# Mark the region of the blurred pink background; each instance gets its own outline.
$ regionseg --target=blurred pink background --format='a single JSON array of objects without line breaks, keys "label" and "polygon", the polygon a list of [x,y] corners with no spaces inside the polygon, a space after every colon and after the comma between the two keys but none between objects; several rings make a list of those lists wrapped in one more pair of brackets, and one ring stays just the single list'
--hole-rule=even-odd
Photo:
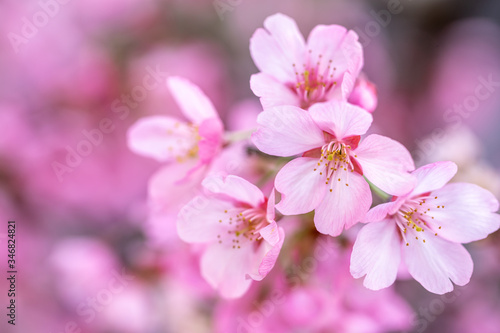
[{"label": "blurred pink background", "polygon": [[[478,183],[500,197],[500,4],[493,0],[471,2],[463,0],[400,1],[400,13],[389,14],[387,1],[149,0],[30,0],[20,1],[4,0],[0,4],[0,249],[2,275],[7,265],[7,220],[15,220],[17,226],[18,316],[15,328],[5,322],[7,280],[0,278],[1,332],[180,333],[231,332],[497,332],[500,325],[500,234],[468,246],[476,266],[470,284],[442,297],[427,292],[414,280],[399,280],[393,287],[378,293],[363,288],[362,281],[352,279],[347,268],[352,240],[347,232],[342,245],[327,262],[321,262],[306,274],[295,273],[303,257],[285,258],[282,264],[290,270],[277,270],[237,301],[221,300],[200,276],[197,250],[181,242],[175,233],[174,210],[189,198],[190,190],[167,197],[173,205],[159,208],[156,215],[148,215],[148,179],[163,167],[160,163],[134,154],[126,146],[126,130],[143,115],[181,115],[164,82],[167,75],[184,76],[196,84],[210,97],[229,130],[251,130],[261,106],[249,87],[250,75],[257,72],[249,53],[249,38],[267,16],[280,11],[294,18],[305,36],[316,24],[340,24],[357,31],[364,48],[365,74],[376,85],[379,97],[373,130],[405,143],[419,165],[440,160],[453,160],[460,166],[456,180]],[[237,153],[256,172],[260,166],[236,147]],[[274,300],[261,299],[261,289],[277,291]],[[299,275],[302,283],[293,289],[283,281]],[[287,228],[293,231],[297,222],[288,216]]]}]

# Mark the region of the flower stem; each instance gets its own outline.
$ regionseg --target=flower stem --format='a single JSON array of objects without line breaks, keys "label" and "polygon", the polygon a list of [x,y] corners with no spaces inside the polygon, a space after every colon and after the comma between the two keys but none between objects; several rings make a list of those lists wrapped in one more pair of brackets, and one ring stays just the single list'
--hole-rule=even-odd
[{"label": "flower stem", "polygon": [[369,185],[373,193],[374,193],[380,198],[384,201],[388,201],[391,197],[391,196],[383,191],[377,187],[367,179],[364,177],[367,182]]},{"label": "flower stem", "polygon": [[251,135],[255,130],[256,129],[252,129],[250,130],[246,130],[227,132],[225,133],[224,140],[227,143],[232,143],[240,141],[250,139]]}]

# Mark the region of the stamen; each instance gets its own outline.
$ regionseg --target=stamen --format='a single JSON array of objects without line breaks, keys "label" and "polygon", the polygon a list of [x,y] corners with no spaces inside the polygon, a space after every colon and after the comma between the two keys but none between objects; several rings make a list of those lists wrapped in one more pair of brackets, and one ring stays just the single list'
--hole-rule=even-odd
[{"label": "stamen", "polygon": [[[316,60],[311,59],[312,51],[311,49],[307,54],[305,63],[302,64],[303,70],[301,71],[298,70],[296,64],[292,64],[296,79],[296,83],[291,85],[301,100],[302,107],[306,109],[313,103],[324,101],[326,96],[330,90],[336,88],[336,83],[333,79],[333,73],[331,69],[332,59],[328,59],[328,64],[322,73],[320,73],[321,66],[324,61],[323,55],[319,54]],[[336,67],[332,70],[335,71]]]}]

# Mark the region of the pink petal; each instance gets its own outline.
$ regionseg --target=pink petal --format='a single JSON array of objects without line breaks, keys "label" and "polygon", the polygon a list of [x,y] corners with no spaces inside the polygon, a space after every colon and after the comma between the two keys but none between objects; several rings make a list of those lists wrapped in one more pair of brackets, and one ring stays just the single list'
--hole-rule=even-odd
[{"label": "pink petal", "polygon": [[273,77],[277,80],[284,83],[289,82],[293,82],[295,79],[295,70],[293,66],[296,61],[292,59],[286,51],[282,49],[276,39],[265,30],[261,28],[258,28],[250,39],[250,52],[255,64],[260,71]]},{"label": "pink petal", "polygon": [[377,94],[376,86],[372,82],[368,81],[365,77],[361,75],[356,82],[354,88],[349,97],[348,101],[352,104],[357,105],[371,113],[376,109],[378,101]]},{"label": "pink petal", "polygon": [[196,136],[194,131],[191,127],[175,118],[163,116],[152,116],[140,119],[130,127],[127,133],[127,137],[129,149],[135,153],[145,156],[150,157],[163,162],[187,157],[189,151],[196,146]]},{"label": "pink petal", "polygon": [[188,170],[184,177],[178,180],[177,180],[176,184],[181,184],[192,181],[191,180],[191,179],[196,178],[199,174],[206,175],[207,174],[208,166],[205,162],[200,161],[202,160],[198,160],[198,161],[194,167]]},{"label": "pink petal", "polygon": [[259,128],[252,134],[252,141],[259,149],[265,153],[277,156],[291,156],[299,154],[315,148],[321,147],[324,143],[324,138],[323,133],[314,122],[311,118],[308,112],[293,106],[280,106],[265,110],[258,117]]},{"label": "pink petal", "polygon": [[277,224],[274,220],[265,227],[260,230],[259,233],[266,242],[273,246],[277,244],[284,239],[281,236],[281,234]]},{"label": "pink petal", "polygon": [[380,204],[370,209],[363,219],[363,222],[376,222],[380,221],[384,219],[389,215],[394,214],[405,201],[395,201],[393,202],[389,202]]},{"label": "pink petal", "polygon": [[394,220],[388,219],[378,222],[370,223],[364,226],[358,234],[351,257],[350,272],[354,278],[359,278],[365,275],[364,286],[373,290],[377,290],[388,287],[393,284],[396,278],[401,258],[400,239],[399,231]]},{"label": "pink petal", "polygon": [[196,196],[180,210],[177,220],[177,231],[181,239],[186,242],[193,243],[200,243],[213,242],[217,240],[219,235],[226,235],[227,231],[231,229],[229,224],[219,222],[227,220],[227,214],[224,212],[233,208],[232,203],[205,196]]},{"label": "pink petal", "polygon": [[[341,171],[336,171],[332,177],[333,187],[331,193],[329,190],[325,193],[322,201],[315,210],[314,222],[317,230],[321,233],[337,236],[341,233],[345,225],[346,229],[358,222],[363,220],[370,207],[372,202],[372,198],[369,186],[365,179],[360,174]],[[330,187],[330,185],[326,185],[325,187]]]},{"label": "pink petal", "polygon": [[[180,183],[177,181],[183,178],[188,170],[192,169],[195,165],[195,160],[190,160],[185,163],[176,163],[168,164],[160,169],[151,176],[148,182],[148,198],[151,208],[156,209],[160,209],[168,205],[172,210],[177,209],[177,211],[194,197],[204,177],[204,174],[200,172],[195,174],[187,181]],[[171,189],[167,191],[164,189]]]},{"label": "pink petal", "polygon": [[293,160],[286,164],[278,173],[275,180],[275,186],[278,191],[282,193],[281,201],[275,206],[279,211],[286,215],[293,215],[306,213],[315,209],[324,197],[327,186],[325,185],[326,177],[324,165],[318,166],[318,159],[302,157]]},{"label": "pink petal", "polygon": [[211,118],[205,120],[201,123],[199,128],[198,133],[202,139],[198,143],[199,150],[198,152],[201,162],[208,163],[217,155],[221,148],[224,131],[222,123],[219,118]]},{"label": "pink petal", "polygon": [[241,203],[245,203],[253,207],[259,207],[265,200],[264,196],[259,188],[242,178],[237,176],[231,175],[226,176],[212,175],[204,179],[202,183],[203,187],[209,192],[216,195],[218,198],[232,202]]},{"label": "pink petal", "polygon": [[275,189],[273,188],[268,198],[267,208],[266,213],[266,219],[269,221],[274,221],[275,219]]},{"label": "pink petal", "polygon": [[353,152],[355,158],[361,165],[365,177],[376,186],[385,192],[394,195],[404,195],[411,191],[415,185],[415,177],[407,173],[414,169],[413,159],[407,149],[398,142],[383,136],[373,134],[365,138]]},{"label": "pink petal", "polygon": [[297,94],[296,94],[288,87],[281,82],[277,81],[275,78],[264,73],[259,73],[251,76],[250,82],[250,86],[254,94],[259,97],[263,108],[266,109],[276,106],[287,105],[300,106],[300,101]]},{"label": "pink petal", "polygon": [[[344,27],[337,25],[317,25],[311,32],[308,38],[307,47],[311,52],[312,61],[318,61],[320,55],[322,55],[319,68],[319,73],[323,73],[329,71],[329,73],[334,74],[334,79],[341,79],[346,71],[350,72],[355,79],[358,75],[363,65],[363,52],[361,44],[358,41],[358,37],[356,33],[352,31],[347,31]],[[333,72],[328,66],[336,68]],[[332,63],[328,62],[332,59]]]},{"label": "pink petal", "polygon": [[262,258],[259,256],[256,257],[258,264],[258,274],[252,273],[248,275],[253,279],[259,281],[263,279],[271,270],[274,266],[278,257],[284,241],[285,234],[283,229],[277,226],[276,222],[273,222],[259,232],[263,238],[265,242],[259,245],[265,249],[258,252],[265,254]]},{"label": "pink petal", "polygon": [[291,18],[281,13],[278,13],[266,18],[264,22],[264,26],[275,40],[281,50],[283,50],[286,58],[281,60],[283,61],[287,60],[292,66],[295,62],[297,66],[304,63],[305,49],[305,41],[295,21]]},{"label": "pink petal", "polygon": [[444,161],[426,165],[419,168],[412,173],[417,179],[417,183],[415,187],[412,192],[412,195],[416,195],[425,193],[433,191],[441,188],[451,180],[457,171],[457,166],[455,163],[448,161]]},{"label": "pink petal", "polygon": [[339,140],[353,136],[358,136],[366,133],[372,122],[373,118],[368,112],[358,107],[345,102],[333,100],[328,102],[315,104],[309,108],[309,113],[314,121],[321,129],[334,135]]},{"label": "pink petal", "polygon": [[179,77],[169,77],[167,80],[167,86],[176,102],[185,116],[194,124],[199,124],[204,120],[210,118],[219,118],[218,114],[209,98],[202,92],[200,88],[186,79]]},{"label": "pink petal", "polygon": [[156,243],[169,247],[177,246],[179,242],[179,237],[176,228],[176,223],[178,214],[182,207],[195,197],[198,193],[201,182],[204,176],[202,172],[193,174],[187,181],[180,183],[177,180],[185,176],[187,170],[191,169],[195,164],[196,160],[189,160],[184,163],[171,163],[166,165],[153,174],[148,181],[148,205],[149,209],[147,222],[145,226],[147,237]]},{"label": "pink petal", "polygon": [[247,278],[247,275],[254,259],[253,252],[253,243],[247,242],[238,249],[232,248],[232,244],[224,244],[214,243],[207,248],[201,259],[201,273],[205,280],[225,298],[237,298],[242,296],[249,288],[252,280]]},{"label": "pink petal", "polygon": [[433,217],[432,225],[440,225],[442,229],[434,228],[439,236],[451,241],[461,243],[466,243],[486,238],[491,233],[499,229],[500,225],[500,215],[496,213],[499,207],[499,202],[492,193],[474,184],[462,183],[454,183],[446,185],[442,188],[431,193],[432,197],[438,196],[438,199],[431,199],[433,204],[438,205],[445,208],[435,208],[427,213]]},{"label": "pink petal", "polygon": [[420,236],[418,240],[413,237],[407,237],[408,246],[403,245],[404,255],[404,259],[411,275],[426,289],[431,292],[438,294],[443,294],[453,290],[453,286],[450,280],[456,284],[462,286],[468,283],[472,274],[473,267],[473,263],[470,255],[467,251],[461,244],[453,243],[433,235],[427,235],[425,244]]},{"label": "pink petal", "polygon": [[[356,78],[351,73],[347,71],[343,76],[341,84],[341,100],[343,101],[347,101],[353,90],[355,86]],[[353,103],[352,103],[350,104],[357,105]]]}]

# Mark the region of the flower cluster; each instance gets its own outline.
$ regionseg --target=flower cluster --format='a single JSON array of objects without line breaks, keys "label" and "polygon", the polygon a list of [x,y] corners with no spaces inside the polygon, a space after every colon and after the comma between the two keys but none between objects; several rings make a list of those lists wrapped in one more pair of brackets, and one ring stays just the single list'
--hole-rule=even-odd
[{"label": "flower cluster", "polygon": [[[376,89],[361,71],[363,66],[363,51],[356,33],[337,25],[319,25],[312,30],[306,42],[292,18],[278,13],[265,19],[264,27],[256,30],[250,41],[250,53],[260,73],[251,76],[250,86],[263,108],[257,119],[257,128],[249,138],[237,143],[238,133],[224,132],[223,125],[212,103],[198,87],[183,78],[169,77],[166,85],[188,121],[184,121],[168,116],[153,116],[139,120],[129,131],[129,147],[135,152],[167,163],[180,163],[174,174],[171,168],[166,177],[176,177],[175,189],[165,187],[164,176],[155,176],[149,185],[157,192],[175,191],[170,196],[182,196],[182,191],[190,194],[187,200],[171,200],[178,213],[176,224],[179,237],[200,252],[201,273],[205,280],[225,298],[241,297],[249,289],[252,280],[260,281],[274,268],[282,248],[288,250],[280,256],[292,256],[285,240],[286,216],[314,213],[313,222],[318,233],[335,237],[358,223],[367,223],[359,232],[352,248],[350,271],[354,278],[365,277],[364,284],[368,289],[378,290],[392,285],[401,271],[406,271],[428,291],[439,294],[451,291],[454,283],[461,286],[467,284],[472,274],[472,259],[462,244],[482,239],[500,227],[499,203],[492,194],[476,185],[463,183],[448,183],[458,170],[454,162],[437,162],[416,169],[410,153],[401,143],[377,134],[368,135],[377,103]],[[391,201],[372,207],[372,193],[386,193]],[[295,228],[307,230],[306,223]]]}]

